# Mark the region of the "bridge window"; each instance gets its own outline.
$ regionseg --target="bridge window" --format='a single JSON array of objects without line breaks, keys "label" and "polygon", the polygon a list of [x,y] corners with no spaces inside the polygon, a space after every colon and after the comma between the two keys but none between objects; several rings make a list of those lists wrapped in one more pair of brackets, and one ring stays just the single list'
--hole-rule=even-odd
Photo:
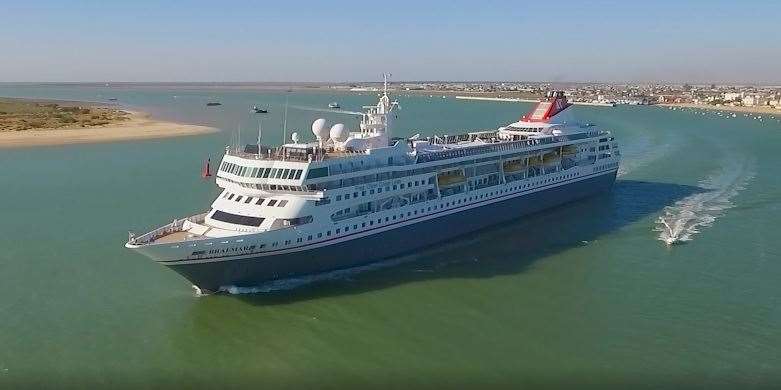
[{"label": "bridge window", "polygon": [[223,222],[241,225],[249,226],[253,226],[257,227],[261,225],[265,218],[238,215],[216,210],[215,211],[210,218]]}]

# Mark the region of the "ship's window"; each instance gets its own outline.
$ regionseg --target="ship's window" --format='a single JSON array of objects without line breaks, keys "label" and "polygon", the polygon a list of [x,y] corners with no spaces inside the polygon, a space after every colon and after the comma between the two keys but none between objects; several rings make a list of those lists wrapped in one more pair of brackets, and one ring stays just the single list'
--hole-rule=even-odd
[{"label": "ship's window", "polygon": [[253,198],[251,197],[247,197],[249,198],[246,198],[244,203],[247,204],[251,202]]},{"label": "ship's window", "polygon": [[369,225],[372,226],[373,226],[374,222],[373,220],[371,221],[369,221]]},{"label": "ship's window", "polygon": [[366,227],[366,223],[362,223],[362,227]]},{"label": "ship's window", "polygon": [[326,167],[319,167],[321,168],[317,168],[309,169],[307,173],[307,179],[311,179],[323,177],[328,176],[328,168]]},{"label": "ship's window", "polygon": [[269,168],[265,168],[263,171],[262,178],[268,178],[271,172],[271,169]]},{"label": "ship's window", "polygon": [[336,201],[340,201],[342,200],[342,196],[341,195],[337,195],[336,197]]},{"label": "ship's window", "polygon": [[311,235],[309,235],[307,239],[308,240],[312,240],[313,236]]},{"label": "ship's window", "polygon": [[290,240],[286,240],[285,243],[285,245],[288,245],[292,242]]},{"label": "ship's window", "polygon": [[353,229],[356,230],[357,228],[357,224],[355,224],[354,226],[353,224]]},{"label": "ship's window", "polygon": [[277,169],[277,173],[276,171],[274,178],[276,178],[278,179],[282,177],[285,170],[281,169]]},{"label": "ship's window", "polygon": [[256,200],[256,205],[262,205],[262,204],[264,200],[264,198],[258,198],[257,202]]},{"label": "ship's window", "polygon": [[323,234],[322,232],[321,232],[317,234],[318,238],[321,238]]},{"label": "ship's window", "polygon": [[353,197],[358,197],[358,192],[354,192],[353,195]]},{"label": "ship's window", "polygon": [[265,248],[266,244],[260,244],[259,248],[261,248],[259,249]]},{"label": "ship's window", "polygon": [[331,235],[331,231],[330,230],[326,232],[326,235],[329,236]]},{"label": "ship's window", "polygon": [[366,195],[366,191],[362,191],[361,194],[361,196],[365,196]]},{"label": "ship's window", "polygon": [[370,194],[374,194],[375,192],[374,188],[373,190],[372,188],[370,191]]},{"label": "ship's window", "polygon": [[278,201],[274,199],[270,199],[267,205],[268,206],[274,206],[277,202]]},{"label": "ship's window", "polygon": [[349,226],[345,226],[344,229],[344,231],[345,233],[349,231]]},{"label": "ship's window", "polygon": [[340,234],[341,233],[341,229],[339,228],[336,229],[336,234]]},{"label": "ship's window", "polygon": [[397,185],[393,185],[393,190],[397,190]]},{"label": "ship's window", "polygon": [[295,172],[294,179],[298,180],[299,179],[300,179],[302,172],[302,170],[296,170]]},{"label": "ship's window", "polygon": [[235,200],[236,202],[240,202],[242,200],[243,196],[238,196]]},{"label": "ship's window", "polygon": [[287,179],[290,175],[290,169],[284,169],[282,174],[281,177],[285,179]]},{"label": "ship's window", "polygon": [[283,207],[289,202],[286,200],[280,200],[277,206],[278,207]]},{"label": "ship's window", "polygon": [[395,220],[397,219],[396,215],[393,215],[392,219]]},{"label": "ship's window", "polygon": [[217,210],[212,214],[211,218],[219,221],[236,224],[248,226],[260,226],[264,220],[264,218],[237,215]]},{"label": "ship's window", "polygon": [[232,200],[234,196],[234,194],[230,194],[228,197],[229,200]]},{"label": "ship's window", "polygon": [[377,189],[377,193],[382,193],[383,189],[381,187]]},{"label": "ship's window", "polygon": [[345,200],[350,199],[350,194],[348,193],[349,194],[345,194],[344,197]]},{"label": "ship's window", "polygon": [[297,238],[297,242],[300,243],[303,241],[303,238]]}]

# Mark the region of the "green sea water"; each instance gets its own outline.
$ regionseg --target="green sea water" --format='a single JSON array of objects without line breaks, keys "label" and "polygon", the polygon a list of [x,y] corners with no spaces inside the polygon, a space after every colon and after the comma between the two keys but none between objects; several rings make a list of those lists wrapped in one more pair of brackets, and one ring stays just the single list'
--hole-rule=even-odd
[{"label": "green sea water", "polygon": [[[220,133],[173,139],[0,150],[0,387],[215,387],[225,385],[259,388],[432,387],[749,388],[781,386],[781,178],[781,123],[767,115],[759,119],[650,107],[575,107],[578,118],[612,130],[621,144],[624,161],[613,192],[537,214],[371,267],[264,286],[259,293],[196,297],[186,279],[122,247],[130,230],[141,232],[207,208],[220,189],[198,175],[207,155],[215,162],[240,127],[243,141],[254,141],[260,116],[249,112],[252,105],[268,106],[271,112],[263,117],[263,143],[281,142],[285,100],[289,101],[288,129],[309,138],[309,125],[317,116],[356,124],[354,116],[310,111],[337,100],[345,110],[357,111],[376,100],[375,95],[149,86],[0,85],[0,96],[102,101],[115,97],[122,106],[147,111],[160,118],[216,126]],[[493,128],[516,119],[529,108],[528,104],[464,101],[450,98],[402,95],[396,136],[454,133],[460,130]],[[206,108],[207,101],[221,101],[223,106]],[[366,245],[393,245],[377,239]],[[679,245],[665,245],[670,238],[682,241]]]}]

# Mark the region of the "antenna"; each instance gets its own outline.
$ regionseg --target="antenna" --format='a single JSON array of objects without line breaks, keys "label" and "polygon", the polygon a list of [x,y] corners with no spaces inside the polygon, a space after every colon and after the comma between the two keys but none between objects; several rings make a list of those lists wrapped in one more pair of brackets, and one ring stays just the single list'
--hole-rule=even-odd
[{"label": "antenna", "polygon": [[284,144],[286,139],[287,121],[288,109],[289,95],[286,95],[286,99],[284,115],[283,128],[283,137],[282,144]]},{"label": "antenna", "polygon": [[392,76],[392,74],[388,73],[383,73],[383,77],[384,83],[383,91],[384,95],[387,95],[388,83],[388,78]]},{"label": "antenna", "polygon": [[237,142],[236,146],[237,150],[240,150],[241,142],[241,124],[239,124],[238,127]]},{"label": "antenna", "polygon": [[262,120],[259,120],[259,124],[257,140],[257,145],[260,146],[261,144],[262,125]]}]

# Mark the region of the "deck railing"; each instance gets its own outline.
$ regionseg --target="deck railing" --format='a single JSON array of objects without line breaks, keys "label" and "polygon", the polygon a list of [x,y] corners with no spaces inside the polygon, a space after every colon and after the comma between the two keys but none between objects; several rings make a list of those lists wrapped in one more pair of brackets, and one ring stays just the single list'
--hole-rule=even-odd
[{"label": "deck railing", "polygon": [[139,244],[145,244],[150,243],[164,236],[181,231],[186,220],[195,223],[203,223],[208,212],[203,213],[180,219],[175,219],[170,223],[139,236],[135,236],[130,232],[128,243],[136,245]]}]

